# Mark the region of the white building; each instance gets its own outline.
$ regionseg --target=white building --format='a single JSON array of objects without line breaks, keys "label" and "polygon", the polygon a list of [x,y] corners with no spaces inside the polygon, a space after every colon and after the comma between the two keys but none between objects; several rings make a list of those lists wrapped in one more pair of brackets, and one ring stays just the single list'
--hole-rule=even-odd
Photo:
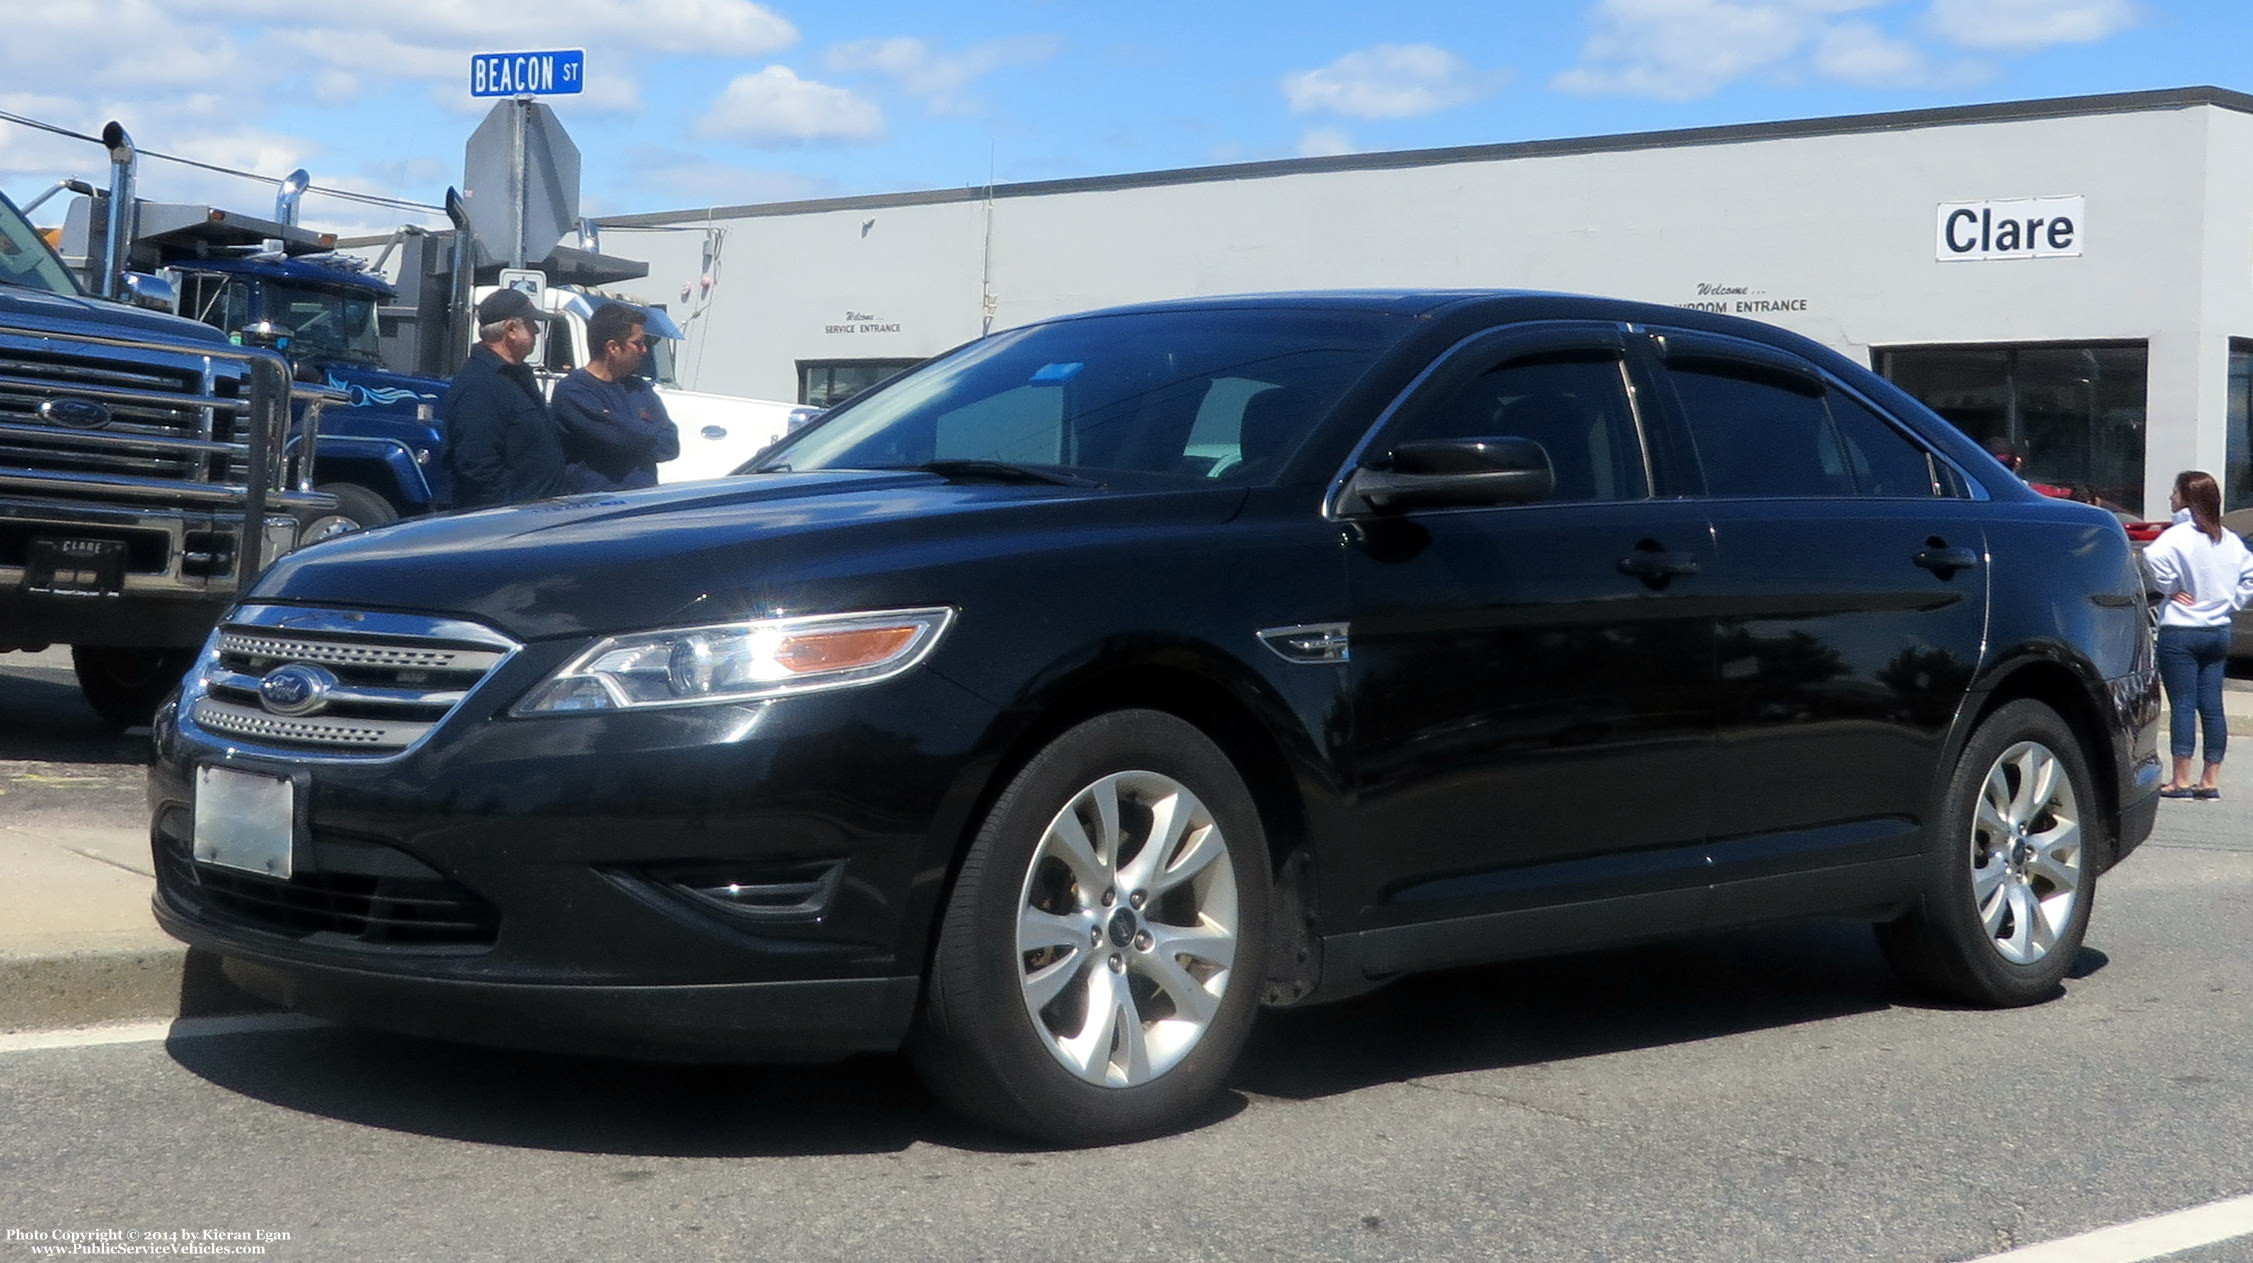
[{"label": "white building", "polygon": [[1079,309],[1189,295],[1310,288],[1509,287],[1596,293],[1752,314],[1824,342],[1885,372],[1980,440],[2008,441],[2026,458],[2025,475],[2137,513],[2163,514],[2173,473],[2194,466],[2220,475],[2228,505],[2253,503],[2247,399],[2253,388],[2253,95],[2188,89],[1594,138],[1271,162],[993,187],[633,215],[603,221],[606,250],[651,260],[650,279],[623,288],[689,319],[683,383],[700,389],[824,403],[984,332]]}]

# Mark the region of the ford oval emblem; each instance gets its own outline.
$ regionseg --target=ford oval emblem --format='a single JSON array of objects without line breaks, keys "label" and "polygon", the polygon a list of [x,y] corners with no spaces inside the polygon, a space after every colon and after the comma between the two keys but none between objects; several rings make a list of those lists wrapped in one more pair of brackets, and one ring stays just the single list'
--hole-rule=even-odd
[{"label": "ford oval emblem", "polygon": [[106,405],[96,401],[71,397],[50,398],[40,404],[37,413],[45,421],[70,428],[84,430],[100,429],[108,425],[112,419],[112,413]]},{"label": "ford oval emblem", "polygon": [[258,690],[263,707],[270,712],[287,717],[299,717],[314,714],[325,708],[331,691],[340,682],[334,674],[320,667],[300,663],[286,665],[269,672],[259,681]]}]

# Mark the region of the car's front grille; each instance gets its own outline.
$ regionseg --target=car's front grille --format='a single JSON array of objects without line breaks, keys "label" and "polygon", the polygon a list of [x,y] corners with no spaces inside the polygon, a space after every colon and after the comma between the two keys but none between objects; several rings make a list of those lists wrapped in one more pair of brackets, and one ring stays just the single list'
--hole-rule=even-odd
[{"label": "car's front grille", "polygon": [[[435,947],[487,947],[498,938],[499,913],[489,902],[433,870],[426,876],[301,872],[285,881],[194,861],[187,838],[165,833],[158,837],[159,882],[173,901],[207,915],[293,938],[333,935],[375,945]],[[421,865],[402,856],[403,864]]]},{"label": "car's front grille", "polygon": [[254,605],[237,611],[221,626],[188,697],[187,717],[205,731],[284,752],[314,752],[351,757],[386,757],[410,749],[457,707],[470,691],[517,648],[515,642],[477,624],[415,616]]}]

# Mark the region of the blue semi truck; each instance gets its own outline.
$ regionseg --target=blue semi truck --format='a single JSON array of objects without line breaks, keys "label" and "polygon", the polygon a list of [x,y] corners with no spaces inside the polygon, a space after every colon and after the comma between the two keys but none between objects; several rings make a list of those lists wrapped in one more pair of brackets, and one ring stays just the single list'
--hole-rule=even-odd
[{"label": "blue semi truck", "polygon": [[338,507],[307,522],[308,539],[428,512],[446,502],[448,483],[440,452],[439,418],[448,384],[445,380],[392,372],[383,363],[379,318],[396,297],[393,287],[346,256],[323,253],[292,257],[176,257],[165,261],[179,295],[181,314],[224,330],[269,329],[273,347],[291,359],[298,381],[326,387],[346,398],[323,409],[313,476],[316,487],[336,497]]}]

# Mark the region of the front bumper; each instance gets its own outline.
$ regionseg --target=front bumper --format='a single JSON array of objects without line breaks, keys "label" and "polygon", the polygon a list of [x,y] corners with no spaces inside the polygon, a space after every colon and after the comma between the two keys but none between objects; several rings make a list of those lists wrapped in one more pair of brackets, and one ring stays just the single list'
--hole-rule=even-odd
[{"label": "front bumper", "polygon": [[[899,1046],[912,1019],[935,910],[979,783],[976,741],[993,716],[972,696],[927,670],[874,686],[741,706],[509,719],[505,708],[577,646],[533,646],[496,671],[429,738],[401,757],[369,759],[260,751],[200,729],[173,708],[159,715],[150,784],[157,920],[176,937],[220,956],[240,986],[293,1008],[354,1023],[499,1045],[695,1060],[800,1059]],[[287,881],[197,862],[191,854],[197,769],[212,766],[289,780],[298,817]]]},{"label": "front bumper", "polygon": [[224,973],[238,988],[293,1010],[357,1026],[504,1048],[683,1062],[812,1061],[899,1047],[910,1025],[919,995],[920,978],[904,977],[668,986],[561,985],[443,979],[242,956],[238,940],[175,910],[158,898],[156,919],[173,936],[222,955]]}]

